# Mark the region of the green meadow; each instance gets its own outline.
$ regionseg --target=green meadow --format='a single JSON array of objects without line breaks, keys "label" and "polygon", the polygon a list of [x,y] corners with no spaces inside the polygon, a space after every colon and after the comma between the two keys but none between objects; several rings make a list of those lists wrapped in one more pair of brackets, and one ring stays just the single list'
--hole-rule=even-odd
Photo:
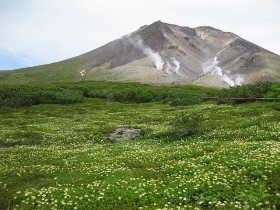
[{"label": "green meadow", "polygon": [[[227,103],[220,101],[203,101],[196,96],[225,96],[243,93],[266,97],[277,96],[279,84],[250,86],[233,88],[225,91],[190,87],[151,87],[147,85],[94,83],[89,83],[47,86],[44,90],[25,86],[1,87],[0,89],[10,88],[10,96],[4,95],[5,91],[0,92],[2,99],[0,114],[0,209],[169,209],[280,209],[280,102],[276,100],[269,102],[258,101],[242,103],[228,99]],[[118,142],[111,142],[107,139],[111,131],[121,127],[142,129],[142,136],[130,141]],[[16,107],[12,107],[14,97],[21,98]],[[54,91],[62,92],[63,87],[65,92],[63,96]],[[17,95],[21,90],[25,90],[25,94]],[[38,99],[44,96],[44,100]]]}]

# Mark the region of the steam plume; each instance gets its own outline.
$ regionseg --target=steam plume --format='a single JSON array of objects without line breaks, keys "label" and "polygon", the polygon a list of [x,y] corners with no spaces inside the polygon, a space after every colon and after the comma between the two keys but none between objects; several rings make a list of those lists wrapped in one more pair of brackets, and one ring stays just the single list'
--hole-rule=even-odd
[{"label": "steam plume", "polygon": [[235,86],[235,85],[234,81],[230,79],[227,75],[223,75],[222,74],[221,79],[225,82],[230,86],[233,87],[231,86]]},{"label": "steam plume", "polygon": [[171,64],[173,64],[174,66],[173,72],[174,71],[177,75],[180,67],[180,62],[178,60],[177,61],[175,57],[171,57],[170,60]]},{"label": "steam plume", "polygon": [[157,69],[161,71],[163,68],[164,62],[160,55],[159,56],[158,52],[155,52],[149,47],[144,44],[142,39],[137,35],[137,36],[133,38],[129,37],[129,41],[134,45],[138,47],[140,49],[148,56],[152,59]]},{"label": "steam plume", "polygon": [[175,57],[171,57],[166,61],[164,61],[158,52],[153,51],[150,47],[145,45],[142,39],[137,35],[138,36],[136,36],[132,38],[129,35],[129,39],[130,43],[142,50],[144,54],[148,56],[153,60],[154,64],[158,70],[162,71],[170,75],[171,75],[174,73],[182,76],[179,72],[180,67],[180,63]]},{"label": "steam plume", "polygon": [[230,78],[225,72],[223,72],[221,68],[217,66],[219,62],[218,60],[217,62],[217,56],[215,56],[213,60],[208,60],[205,64],[203,70],[205,74],[214,75],[219,75],[223,81],[227,83],[230,86],[242,85],[242,83],[244,80],[244,79],[242,75],[237,74],[235,78],[235,81]]},{"label": "steam plume", "polygon": [[237,74],[235,80],[235,84],[238,85],[242,85],[242,84],[244,81],[244,79],[242,75]]}]

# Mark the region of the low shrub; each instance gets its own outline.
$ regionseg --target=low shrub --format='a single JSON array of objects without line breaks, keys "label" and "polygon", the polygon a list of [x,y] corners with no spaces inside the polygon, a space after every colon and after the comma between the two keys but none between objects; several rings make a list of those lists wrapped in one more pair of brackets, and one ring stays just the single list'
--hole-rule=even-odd
[{"label": "low shrub", "polygon": [[1,85],[0,88],[0,108],[10,107],[13,108],[17,108],[27,106],[42,104],[69,104],[81,102],[83,101],[83,92],[76,90],[63,87],[54,87],[40,86],[18,85],[5,86]]},{"label": "low shrub", "polygon": [[183,112],[179,112],[175,117],[175,118],[170,124],[173,128],[174,132],[179,136],[189,136],[199,134],[201,131],[201,125],[203,121],[203,115],[197,113],[189,114]]},{"label": "low shrub", "polygon": [[275,98],[280,99],[280,83],[276,83],[274,84],[273,84],[270,90],[266,93],[265,97],[268,98]]}]

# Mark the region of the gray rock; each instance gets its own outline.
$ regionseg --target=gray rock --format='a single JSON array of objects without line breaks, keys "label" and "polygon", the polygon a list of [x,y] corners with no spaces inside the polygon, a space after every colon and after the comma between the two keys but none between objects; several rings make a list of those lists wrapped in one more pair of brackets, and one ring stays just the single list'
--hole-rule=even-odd
[{"label": "gray rock", "polygon": [[119,128],[117,129],[109,135],[111,136],[107,138],[109,139],[109,140],[118,142],[123,141],[130,140],[136,137],[141,136],[141,131],[140,129],[126,128]]}]

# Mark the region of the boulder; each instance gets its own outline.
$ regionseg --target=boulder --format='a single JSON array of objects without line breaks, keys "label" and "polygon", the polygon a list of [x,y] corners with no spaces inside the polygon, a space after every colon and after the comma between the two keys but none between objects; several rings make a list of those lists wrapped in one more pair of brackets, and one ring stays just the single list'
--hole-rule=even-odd
[{"label": "boulder", "polygon": [[130,140],[136,137],[141,136],[141,131],[140,129],[126,128],[119,128],[110,134],[110,137],[107,138],[111,141],[119,142],[122,141]]}]

